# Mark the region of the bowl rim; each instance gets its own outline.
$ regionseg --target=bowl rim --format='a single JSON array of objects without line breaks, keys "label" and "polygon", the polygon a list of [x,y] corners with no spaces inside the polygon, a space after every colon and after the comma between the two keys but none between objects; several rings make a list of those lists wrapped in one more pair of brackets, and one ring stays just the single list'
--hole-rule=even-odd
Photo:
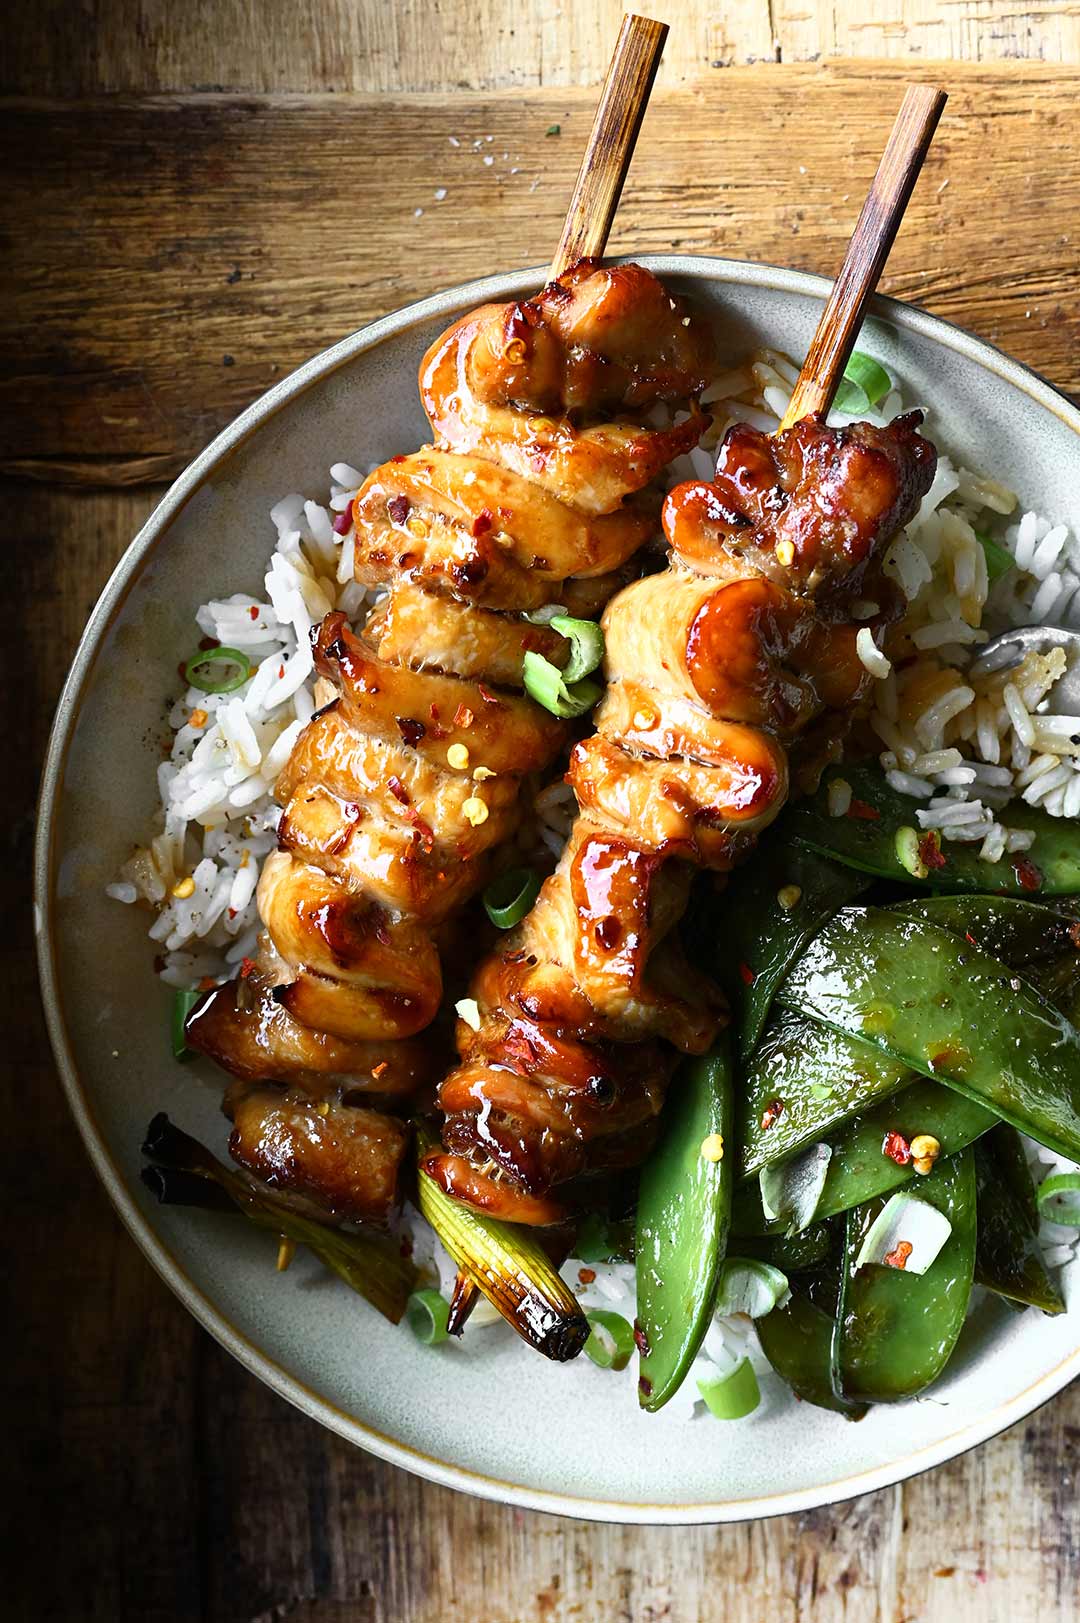
[{"label": "bowl rim", "polygon": [[[66,761],[91,674],[103,643],[152,553],[166,536],[175,517],[214,472],[288,403],[362,354],[420,324],[488,300],[518,296],[535,288],[545,275],[543,267],[500,273],[464,283],[394,310],[312,357],[258,398],[216,436],[174,481],[116,564],[86,624],[59,699],[43,766],[34,854],[35,934],[43,1001],[51,1046],[71,1111],[93,1165],[128,1232],[168,1286],[204,1328],[254,1375],[311,1418],[380,1458],[439,1484],[498,1502],[589,1520],[658,1525],[718,1524],[804,1511],[896,1484],[959,1455],[1027,1416],[1080,1373],[1080,1346],[1039,1379],[945,1437],[897,1460],[800,1490],[681,1504],[591,1498],[509,1482],[440,1460],[358,1421],[273,1360],[194,1284],[135,1201],[110,1152],[81,1079],[64,1018],[54,930],[56,809]],[[1080,439],[1080,409],[1036,372],[960,327],[918,307],[878,295],[868,313],[972,360],[1058,417]],[[828,278],[773,265],[700,255],[627,254],[659,275],[800,295],[824,302],[832,286]]]}]

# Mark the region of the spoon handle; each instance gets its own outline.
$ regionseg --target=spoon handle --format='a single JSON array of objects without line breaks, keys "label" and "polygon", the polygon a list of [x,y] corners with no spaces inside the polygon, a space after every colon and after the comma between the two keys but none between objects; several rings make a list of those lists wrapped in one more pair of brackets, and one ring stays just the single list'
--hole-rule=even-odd
[{"label": "spoon handle", "polygon": [[931,86],[909,85],[831,293],[817,327],[780,430],[809,415],[828,412],[857,337],[867,303],[876,288],[947,99],[946,92]]}]

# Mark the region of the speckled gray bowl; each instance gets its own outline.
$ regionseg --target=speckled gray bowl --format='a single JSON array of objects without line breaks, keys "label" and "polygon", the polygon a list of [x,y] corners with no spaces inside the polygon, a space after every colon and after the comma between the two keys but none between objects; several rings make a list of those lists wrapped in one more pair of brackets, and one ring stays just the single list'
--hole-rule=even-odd
[{"label": "speckled gray bowl", "polygon": [[[1080,1308],[1055,1320],[985,1307],[969,1325],[946,1378],[926,1401],[872,1412],[859,1426],[804,1404],[771,1402],[739,1425],[640,1415],[631,1376],[548,1365],[500,1329],[479,1331],[458,1347],[424,1349],[306,1261],[276,1276],[264,1237],[238,1221],[155,1205],[139,1184],[139,1139],[156,1109],[216,1145],[224,1140],[217,1079],[171,1062],[166,1045],[167,998],[152,972],[145,914],[107,901],[102,888],[143,833],[156,805],[155,769],[162,705],[200,600],[260,581],[272,540],[266,512],[277,496],[296,488],[323,499],[332,460],[364,464],[416,446],[426,433],[414,378],[425,345],[459,313],[482,301],[534,290],[538,272],[492,277],[432,298],[378,322],[311,361],[244,412],[176,482],[117,567],[89,622],[60,703],[45,772],[37,862],[41,973],[54,1051],[73,1110],[96,1168],[135,1239],[190,1311],[251,1370],[297,1406],[363,1447],[433,1480],[496,1499],[579,1516],[637,1522],[713,1522],[800,1510],[888,1484],[949,1458],[1024,1416],[1080,1371]],[[1080,413],[1035,375],[955,328],[911,308],[880,300],[859,341],[900,378],[908,402],[934,402],[933,432],[954,455],[1013,484],[1024,501],[1080,528]],[[765,343],[802,355],[828,289],[824,280],[785,270],[700,258],[650,255],[643,261],[709,306],[733,358]]]}]

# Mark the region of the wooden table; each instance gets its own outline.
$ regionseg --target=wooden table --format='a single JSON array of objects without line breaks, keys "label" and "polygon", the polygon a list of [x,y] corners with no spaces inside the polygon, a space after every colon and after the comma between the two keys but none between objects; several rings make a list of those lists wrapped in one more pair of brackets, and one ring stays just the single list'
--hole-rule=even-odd
[{"label": "wooden table", "polygon": [[[515,1623],[794,1623],[794,1619],[1043,1623],[1076,1618],[1080,1586],[1080,1516],[1075,1508],[1080,1392],[1074,1388],[1001,1438],[930,1475],[831,1510],[729,1529],[608,1529],[500,1508],[422,1484],[325,1434],[250,1378],[193,1324],[127,1239],[95,1183],[60,1096],[37,1008],[26,896],[35,769],[64,670],[96,591],[167,480],[234,411],[309,353],[372,317],[437,287],[496,268],[543,262],[551,250],[620,8],[617,0],[308,0],[188,0],[16,2],[0,84],[6,184],[1,202],[13,287],[2,310],[2,461],[17,586],[14,663],[3,706],[16,806],[10,822],[3,983],[10,999],[8,1140],[15,1243],[8,1246],[7,1424],[18,1486],[4,1610],[12,1619],[241,1620]],[[1080,187],[1080,10],[1069,0],[1016,9],[999,0],[838,0],[800,7],[789,0],[689,0],[657,9],[676,23],[612,246],[723,252],[828,271],[835,266],[906,76],[946,82],[950,107],[891,264],[886,288],[974,329],[1080,394],[1076,200]]]}]

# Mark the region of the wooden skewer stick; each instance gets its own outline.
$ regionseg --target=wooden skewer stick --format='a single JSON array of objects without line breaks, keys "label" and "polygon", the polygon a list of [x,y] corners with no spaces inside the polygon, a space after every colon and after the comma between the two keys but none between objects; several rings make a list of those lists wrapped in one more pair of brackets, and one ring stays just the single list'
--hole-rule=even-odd
[{"label": "wooden skewer stick", "polygon": [[843,263],[817,327],[781,426],[782,431],[808,415],[828,412],[854,346],[866,306],[877,285],[946,102],[946,92],[930,86],[914,85],[908,87],[877,171],[847,249]]},{"label": "wooden skewer stick", "polygon": [[551,270],[551,280],[557,279],[581,258],[599,258],[604,251],[668,31],[667,24],[629,13],[624,20],[604,85]]}]

